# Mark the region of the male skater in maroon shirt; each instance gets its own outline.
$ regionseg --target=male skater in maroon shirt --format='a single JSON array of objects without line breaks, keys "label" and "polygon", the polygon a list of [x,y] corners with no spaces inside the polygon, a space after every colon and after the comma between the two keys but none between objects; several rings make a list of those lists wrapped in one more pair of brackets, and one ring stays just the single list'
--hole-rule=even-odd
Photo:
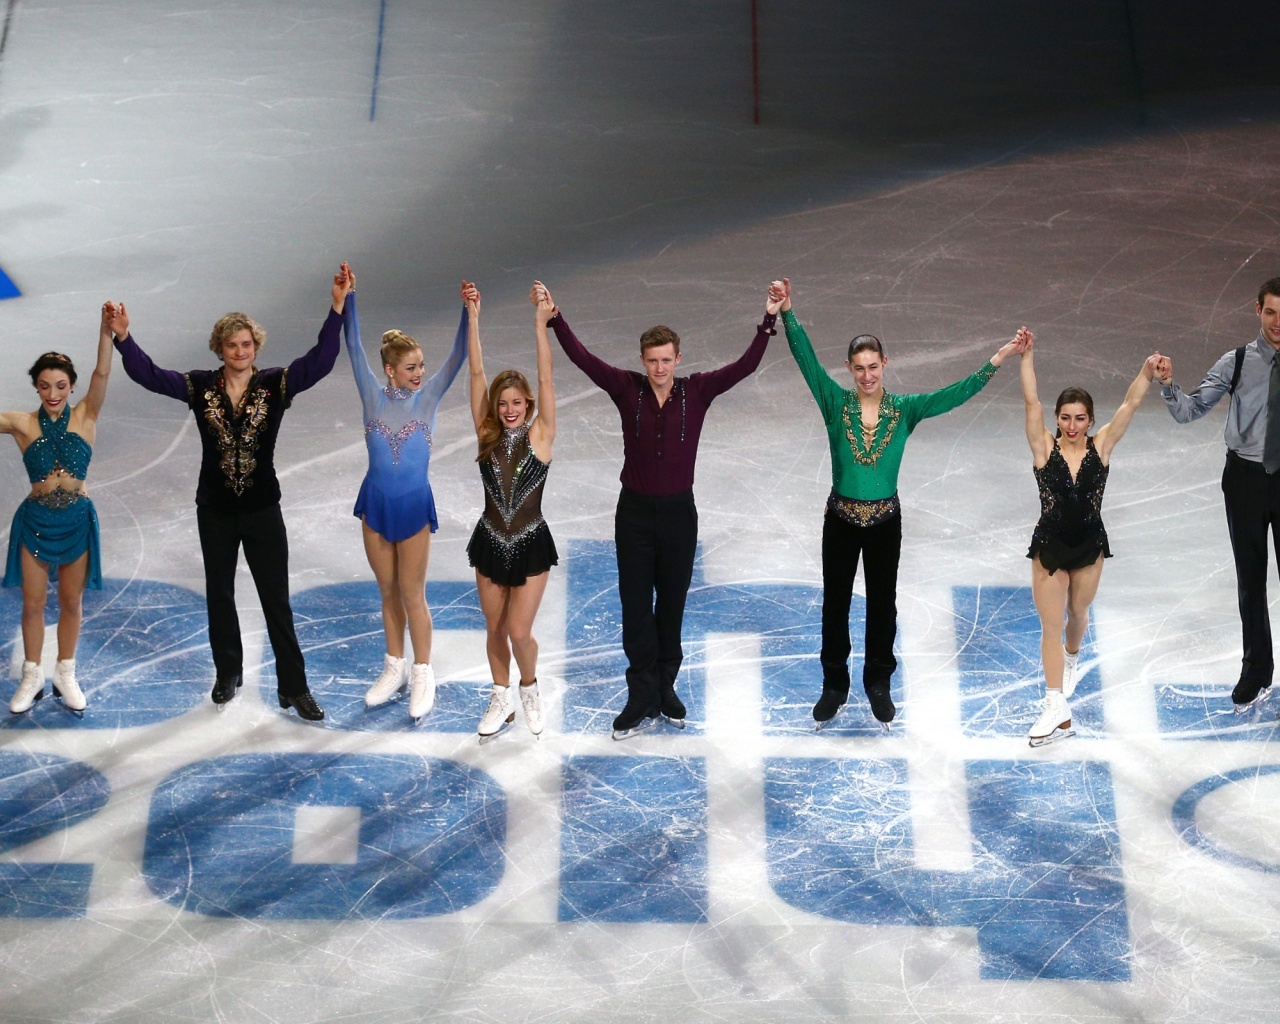
[{"label": "male skater in maroon shirt", "polygon": [[[681,358],[679,337],[667,326],[654,326],[640,336],[642,374],[612,366],[590,353],[575,336],[558,309],[549,323],[570,360],[611,397],[620,414],[624,439],[624,463],[620,478],[622,487],[615,515],[615,534],[628,694],[626,706],[613,722],[613,739],[622,740],[655,724],[658,713],[682,728],[687,710],[675,691],[675,680],[682,661],[681,632],[684,607],[692,576],[697,540],[697,513],[692,490],[698,442],[705,416],[712,401],[755,371],[763,356],[780,304],[771,302],[751,344],[739,359],[716,370],[680,378],[674,374]],[[533,287],[535,300],[550,294],[539,281]]]}]

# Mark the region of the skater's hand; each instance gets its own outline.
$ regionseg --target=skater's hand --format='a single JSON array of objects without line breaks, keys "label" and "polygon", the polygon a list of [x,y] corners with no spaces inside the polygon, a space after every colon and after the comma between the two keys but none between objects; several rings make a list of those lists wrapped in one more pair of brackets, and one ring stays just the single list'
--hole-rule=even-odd
[{"label": "skater's hand", "polygon": [[102,307],[102,314],[101,329],[103,333],[110,333],[117,337],[123,339],[129,335],[129,318],[124,302],[117,304],[108,300]]},{"label": "skater's hand", "polygon": [[467,308],[469,316],[475,317],[479,316],[481,305],[481,296],[474,282],[462,280],[460,290],[462,299]]},{"label": "skater's hand", "polygon": [[334,275],[331,292],[332,298],[332,308],[337,312],[342,313],[346,296],[355,291],[356,283],[356,278],[348,263],[344,262],[340,266],[339,272]]},{"label": "skater's hand", "polygon": [[549,290],[541,281],[535,280],[530,290],[530,300],[535,307],[535,322],[544,325],[556,314],[557,308]]}]

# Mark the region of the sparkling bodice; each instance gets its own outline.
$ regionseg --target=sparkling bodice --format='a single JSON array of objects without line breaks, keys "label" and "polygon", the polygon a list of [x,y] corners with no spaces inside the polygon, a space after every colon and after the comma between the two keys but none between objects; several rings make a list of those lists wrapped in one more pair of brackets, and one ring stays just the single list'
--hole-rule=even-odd
[{"label": "sparkling bodice", "polygon": [[1086,451],[1075,480],[1071,478],[1070,470],[1056,440],[1046,464],[1034,470],[1041,502],[1041,516],[1036,532],[1054,534],[1068,543],[1076,543],[1084,536],[1102,526],[1100,513],[1109,468],[1101,462],[1092,437],[1087,437]]},{"label": "sparkling bodice", "polygon": [[538,458],[531,448],[528,438],[529,425],[525,424],[513,430],[507,430],[488,458],[479,463],[486,499],[483,517],[492,535],[512,542],[536,528],[542,521],[541,500],[549,466]]},{"label": "sparkling bodice", "polygon": [[70,407],[65,408],[63,414],[56,420],[51,419],[42,405],[37,416],[42,434],[32,442],[23,453],[23,461],[32,484],[38,483],[59,469],[82,482],[87,474],[93,450],[88,442],[78,434],[68,430],[71,413]]}]

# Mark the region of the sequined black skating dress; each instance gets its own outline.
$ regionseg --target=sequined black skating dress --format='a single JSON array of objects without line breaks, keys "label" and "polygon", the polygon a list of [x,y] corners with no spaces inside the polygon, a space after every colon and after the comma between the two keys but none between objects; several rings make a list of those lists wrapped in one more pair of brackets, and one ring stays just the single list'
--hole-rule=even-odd
[{"label": "sequined black skating dress", "polygon": [[1056,439],[1046,465],[1034,469],[1041,502],[1041,516],[1034,530],[1027,558],[1038,556],[1041,563],[1050,574],[1062,569],[1073,571],[1094,564],[1100,554],[1111,558],[1106,532],[1100,514],[1108,471],[1097,453],[1093,437],[1086,437],[1086,451],[1074,482]]},{"label": "sequined black skating dress", "polygon": [[470,564],[491,581],[502,586],[522,586],[529,577],[546,572],[559,561],[554,542],[541,510],[542,495],[549,467],[533,451],[528,440],[529,424],[512,430],[507,430],[488,458],[479,463],[486,499],[484,512],[473,533],[467,549]]}]

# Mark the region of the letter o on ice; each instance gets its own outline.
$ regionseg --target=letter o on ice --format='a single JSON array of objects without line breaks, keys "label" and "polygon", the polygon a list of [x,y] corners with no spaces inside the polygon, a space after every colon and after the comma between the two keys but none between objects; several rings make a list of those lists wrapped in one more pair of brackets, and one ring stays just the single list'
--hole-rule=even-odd
[{"label": "letter o on ice", "polygon": [[[426,917],[449,913],[477,903],[496,888],[503,873],[507,802],[503,790],[489,774],[453,761],[407,755],[289,753],[237,755],[196,762],[178,769],[157,787],[151,806],[142,868],[148,884],[159,896],[191,912],[220,917],[341,920]],[[298,855],[298,822],[316,820],[316,813],[346,824],[347,835],[320,836],[347,852],[326,858]]]}]

